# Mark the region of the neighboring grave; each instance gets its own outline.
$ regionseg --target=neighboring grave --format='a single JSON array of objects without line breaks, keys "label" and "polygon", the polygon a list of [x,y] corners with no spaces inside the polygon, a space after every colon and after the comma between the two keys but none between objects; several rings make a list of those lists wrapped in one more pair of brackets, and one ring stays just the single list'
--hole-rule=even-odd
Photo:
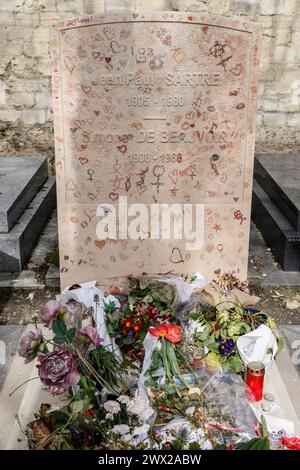
[{"label": "neighboring grave", "polygon": [[257,227],[261,232],[267,245],[271,248],[275,256],[285,271],[289,271],[300,272],[300,162],[299,155],[287,154],[279,155],[258,155],[255,162],[254,176],[255,180],[253,190],[252,213],[252,217]]},{"label": "neighboring grave", "polygon": [[17,272],[22,270],[30,254],[32,249],[38,238],[44,225],[55,206],[56,199],[55,180],[53,176],[48,178],[47,161],[46,157],[37,157],[25,156],[9,157],[0,157],[0,272]]},{"label": "neighboring grave", "polygon": [[[128,12],[78,18],[58,22],[53,27],[52,46],[53,84],[61,275],[62,286],[92,279],[101,280],[117,276],[174,272],[185,273],[202,272],[208,279],[223,271],[236,270],[241,278],[247,278],[247,271],[257,86],[260,34],[258,25],[237,19],[191,13],[171,12],[132,13]],[[127,226],[123,217],[115,240],[112,230],[100,238],[95,233],[102,212],[110,222],[113,211],[126,213],[125,195],[129,204],[142,203],[147,205],[148,213],[138,220],[139,232],[136,240],[126,239]],[[166,213],[162,225],[155,224],[155,212],[163,203],[176,204],[172,218],[177,228],[182,226],[186,238],[189,221],[193,221],[193,230],[198,229],[196,249],[185,244],[194,241],[169,237]],[[137,206],[130,209],[128,223],[132,222]]]}]

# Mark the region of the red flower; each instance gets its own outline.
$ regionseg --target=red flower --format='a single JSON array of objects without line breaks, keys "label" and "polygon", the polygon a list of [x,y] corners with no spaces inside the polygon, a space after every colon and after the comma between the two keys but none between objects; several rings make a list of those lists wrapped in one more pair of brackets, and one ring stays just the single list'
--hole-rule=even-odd
[{"label": "red flower", "polygon": [[296,437],[282,437],[281,442],[282,444],[290,450],[300,450],[300,439]]},{"label": "red flower", "polygon": [[163,323],[158,326],[158,327],[154,328],[150,327],[148,330],[149,333],[157,337],[164,337],[169,341],[173,343],[176,343],[181,341],[182,337],[182,331],[181,327],[171,324],[167,324]]},{"label": "red flower", "polygon": [[137,323],[133,326],[133,330],[135,333],[139,333],[141,330],[143,325],[140,321],[139,323]]},{"label": "red flower", "polygon": [[95,412],[91,410],[87,410],[82,413],[86,416],[94,416],[95,414]]}]

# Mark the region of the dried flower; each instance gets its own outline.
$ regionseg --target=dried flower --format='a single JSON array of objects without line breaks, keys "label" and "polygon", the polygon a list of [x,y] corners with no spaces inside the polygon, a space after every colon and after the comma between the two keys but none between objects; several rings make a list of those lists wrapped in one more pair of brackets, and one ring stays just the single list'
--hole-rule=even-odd
[{"label": "dried flower", "polygon": [[78,383],[81,378],[76,366],[77,357],[67,350],[61,349],[57,351],[54,351],[48,355],[42,355],[38,356],[40,363],[37,365],[40,378],[43,383],[48,386],[49,391],[54,395],[58,395],[63,393],[68,390],[69,387]]},{"label": "dried flower", "polygon": [[39,328],[35,331],[31,331],[27,333],[21,338],[19,346],[18,352],[20,356],[25,358],[25,363],[28,363],[32,361],[37,357],[38,353],[43,353],[45,350],[45,344],[43,339],[42,332]]},{"label": "dried flower", "polygon": [[81,329],[76,333],[76,344],[82,349],[89,352],[93,350],[104,341],[99,337],[99,335],[97,329],[89,325]]},{"label": "dried flower", "polygon": [[40,316],[45,326],[49,327],[47,328],[52,328],[52,324],[53,322],[56,318],[59,310],[61,306],[60,302],[53,300],[51,300],[47,302],[47,303],[42,309],[40,313]]}]

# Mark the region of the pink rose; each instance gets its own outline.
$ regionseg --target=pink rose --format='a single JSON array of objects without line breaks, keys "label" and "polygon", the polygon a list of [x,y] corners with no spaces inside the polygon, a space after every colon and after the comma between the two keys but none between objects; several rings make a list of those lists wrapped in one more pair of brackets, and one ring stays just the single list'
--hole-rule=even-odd
[{"label": "pink rose", "polygon": [[63,305],[59,302],[54,300],[50,300],[46,304],[41,311],[40,316],[43,321],[45,326],[47,326],[51,330],[53,322],[57,317],[68,323],[74,326],[75,317],[73,312],[67,306]]},{"label": "pink rose", "polygon": [[39,358],[40,364],[37,366],[39,370],[39,375],[42,382],[43,383],[48,386],[48,391],[54,395],[59,395],[68,390],[70,386],[76,385],[80,379],[80,374],[77,369],[76,362],[78,358],[70,352],[64,349],[60,349],[47,355],[40,355]]},{"label": "pink rose", "polygon": [[36,331],[31,331],[25,334],[20,340],[18,352],[20,356],[25,358],[25,363],[28,363],[34,360],[39,352],[44,352],[45,346],[41,330],[37,329]]},{"label": "pink rose", "polygon": [[89,352],[93,350],[99,345],[102,343],[102,339],[100,338],[96,328],[93,327],[88,325],[78,331],[76,335],[76,343],[78,347],[84,351],[88,351]]},{"label": "pink rose", "polygon": [[47,328],[52,328],[52,324],[54,320],[55,320],[57,316],[61,306],[60,302],[53,300],[51,300],[47,302],[47,303],[42,309],[40,313],[40,316],[45,326],[49,327]]}]

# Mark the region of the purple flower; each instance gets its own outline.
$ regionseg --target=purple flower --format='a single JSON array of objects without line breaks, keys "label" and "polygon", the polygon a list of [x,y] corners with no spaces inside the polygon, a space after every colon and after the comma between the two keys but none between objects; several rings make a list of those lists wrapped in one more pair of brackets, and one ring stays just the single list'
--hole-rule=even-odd
[{"label": "purple flower", "polygon": [[35,359],[39,352],[45,352],[45,344],[43,339],[42,332],[39,328],[35,331],[31,331],[25,334],[20,340],[18,352],[20,356],[25,358],[25,363],[29,363]]},{"label": "purple flower", "polygon": [[40,313],[40,316],[46,327],[51,328],[52,328],[52,324],[55,319],[57,316],[61,306],[60,302],[53,300],[51,300],[47,302],[47,303],[42,309]]},{"label": "purple flower", "polygon": [[104,341],[100,338],[96,328],[93,327],[88,325],[78,331],[76,335],[76,343],[79,348],[85,351],[89,352],[93,350]]},{"label": "purple flower", "polygon": [[50,329],[52,328],[53,321],[57,318],[59,318],[67,322],[72,325],[74,324],[74,315],[73,311],[68,308],[67,306],[63,305],[59,302],[54,300],[50,300],[46,304],[41,311],[40,316],[44,323],[44,325]]},{"label": "purple flower", "polygon": [[67,391],[69,387],[78,383],[80,379],[80,374],[77,369],[76,362],[78,358],[70,352],[64,349],[60,349],[52,352],[48,355],[40,355],[39,358],[40,364],[37,365],[39,371],[39,375],[42,382],[43,383],[48,386],[48,391],[54,395],[59,395]]},{"label": "purple flower", "polygon": [[232,339],[228,339],[220,341],[218,348],[220,354],[227,356],[229,356],[235,353],[236,351],[236,342]]}]

